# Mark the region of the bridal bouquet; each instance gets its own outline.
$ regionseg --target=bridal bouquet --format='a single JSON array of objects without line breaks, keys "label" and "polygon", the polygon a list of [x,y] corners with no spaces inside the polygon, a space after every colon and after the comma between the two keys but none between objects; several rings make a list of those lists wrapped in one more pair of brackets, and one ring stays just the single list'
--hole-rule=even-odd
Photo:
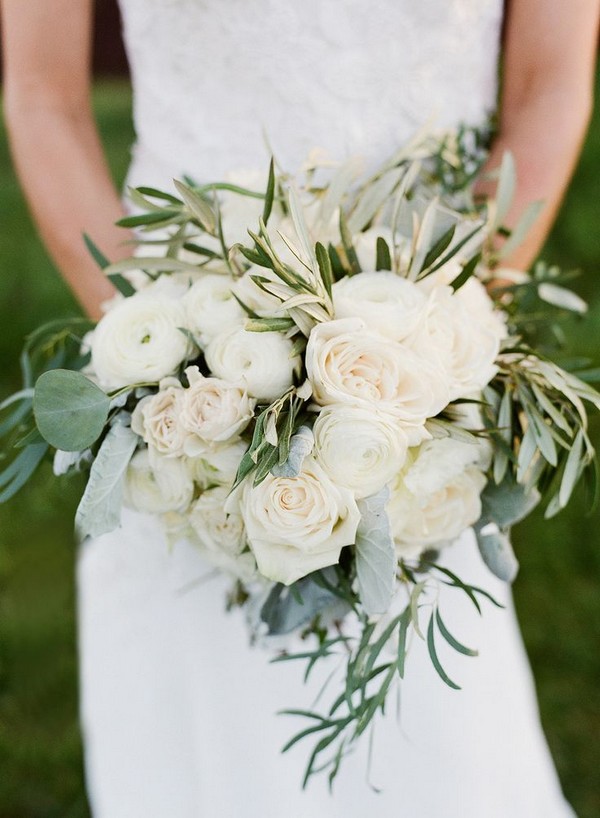
[{"label": "bridal bouquet", "polygon": [[[512,234],[502,227],[514,187],[514,170],[508,154],[500,170],[496,200],[476,205],[470,184],[478,167],[465,134],[416,140],[366,179],[354,160],[335,167],[313,158],[294,179],[274,170],[212,185],[176,182],[177,195],[143,187],[130,192],[136,212],[120,224],[139,229],[139,250],[133,258],[110,264],[88,238],[89,248],[119,291],[95,327],[83,319],[51,323],[29,337],[23,356],[24,389],[0,405],[5,418],[0,430],[16,453],[0,475],[1,500],[13,496],[50,452],[56,474],[89,468],[89,478],[75,518],[79,537],[97,536],[118,526],[123,505],[158,516],[171,543],[183,538],[195,543],[208,562],[233,576],[229,603],[246,606],[253,636],[296,633],[303,637],[299,652],[281,651],[276,660],[306,660],[308,674],[317,662],[335,653],[345,666],[343,688],[324,712],[292,711],[309,723],[288,744],[315,739],[304,779],[326,766],[332,781],[345,754],[366,730],[403,674],[412,637],[425,640],[434,670],[453,688],[435,647],[441,639],[461,654],[474,655],[446,626],[432,587],[441,582],[466,595],[478,610],[482,600],[494,601],[484,588],[473,587],[444,567],[438,554],[472,526],[485,564],[501,579],[512,582],[518,567],[509,539],[510,527],[544,499],[548,517],[565,507],[577,482],[596,460],[587,430],[586,404],[600,409],[600,394],[542,354],[530,339],[543,308],[584,310],[557,270],[539,265],[531,277],[511,271],[493,272],[521,239],[536,213],[529,211]],[[496,275],[509,281],[491,297],[485,285]]]}]

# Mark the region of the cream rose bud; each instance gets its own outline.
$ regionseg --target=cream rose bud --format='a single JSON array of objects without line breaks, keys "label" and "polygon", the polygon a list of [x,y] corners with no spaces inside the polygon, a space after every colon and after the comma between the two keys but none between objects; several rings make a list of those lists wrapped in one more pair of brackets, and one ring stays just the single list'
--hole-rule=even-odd
[{"label": "cream rose bud", "polygon": [[194,283],[192,287],[187,291],[183,298],[187,319],[186,325],[203,348],[219,333],[231,328],[242,326],[245,320],[245,314],[233,295],[234,279],[229,275],[207,274]]},{"label": "cream rose bud", "polygon": [[186,511],[193,497],[194,486],[188,462],[182,458],[171,458],[155,453],[151,460],[148,449],[142,449],[133,456],[126,473],[124,496],[124,504],[136,510],[156,514],[160,514],[172,511]]},{"label": "cream rose bud", "polygon": [[[485,294],[477,291],[482,285],[476,281],[467,283],[454,294],[450,286],[440,285],[432,290],[423,319],[415,331],[404,343],[424,358],[437,364],[447,373],[450,383],[450,400],[466,396],[485,387],[498,371],[495,362],[499,352],[502,338],[506,336],[506,327],[493,308],[491,302]],[[467,287],[468,291],[461,295],[461,291]]]},{"label": "cream rose bud", "polygon": [[410,453],[407,465],[391,485],[391,494],[387,508],[393,534],[399,554],[403,556],[414,556],[429,546],[445,544],[455,539],[467,528],[475,523],[481,515],[481,493],[486,483],[486,477],[476,465],[479,455],[478,446],[446,438],[424,442],[415,452]]},{"label": "cream rose bud", "polygon": [[100,320],[94,332],[91,342],[91,359],[92,367],[104,389],[114,389],[138,383],[160,381],[163,377],[173,374],[181,363],[192,354],[194,347],[187,336],[180,328],[186,328],[186,315],[181,301],[172,298],[152,296],[140,293],[124,299]]},{"label": "cream rose bud", "polygon": [[181,421],[181,413],[184,395],[183,389],[179,381],[174,378],[167,378],[160,381],[158,393],[144,398],[137,404],[132,415],[131,426],[134,432],[143,438],[147,444],[161,454],[168,456],[179,456],[183,454],[184,443],[187,433]]},{"label": "cream rose bud", "polygon": [[363,320],[367,326],[396,341],[401,341],[413,332],[417,327],[427,303],[427,296],[416,284],[390,271],[366,272],[339,280],[333,287],[333,301],[336,318],[340,318],[357,316]]},{"label": "cream rose bud", "polygon": [[207,445],[224,442],[239,434],[248,424],[253,416],[255,401],[250,398],[243,387],[214,377],[204,377],[195,365],[185,370],[190,386],[184,391],[180,414],[181,424],[188,435],[184,443],[185,453],[192,457],[206,450]]},{"label": "cream rose bud", "polygon": [[319,324],[311,331],[306,350],[306,366],[315,401],[321,405],[342,404],[370,409],[375,408],[398,419],[407,431],[412,427],[416,430],[417,438],[411,437],[409,442],[419,442],[422,438],[419,431],[426,419],[439,413],[448,404],[448,386],[443,372],[410,350],[372,330],[360,318],[345,318]]},{"label": "cream rose bud", "polygon": [[315,442],[314,451],[316,459],[335,484],[350,489],[356,498],[363,498],[377,492],[397,474],[404,464],[407,448],[407,438],[398,422],[386,415],[379,415],[376,411],[342,405],[333,405],[322,409],[313,426]]},{"label": "cream rose bud", "polygon": [[207,448],[201,455],[190,459],[195,481],[198,485],[205,489],[218,485],[223,485],[229,488],[233,485],[242,458],[248,448],[247,442],[239,439]]},{"label": "cream rose bud", "polygon": [[335,485],[313,458],[306,458],[300,476],[293,478],[282,478],[269,475],[255,488],[250,480],[243,484],[240,505],[248,539],[261,573],[268,579],[288,585],[313,571],[338,563],[342,547],[354,543],[360,514],[352,493],[347,489]]},{"label": "cream rose bud", "polygon": [[263,401],[271,401],[281,396],[293,383],[294,368],[298,365],[298,357],[292,357],[293,343],[278,332],[252,332],[239,328],[221,333],[212,340],[205,351],[206,360],[211,372],[218,377],[233,383],[243,384],[250,396]]},{"label": "cream rose bud", "polygon": [[222,485],[204,491],[191,507],[189,511],[189,521],[200,543],[209,550],[225,552],[233,556],[241,553],[246,545],[246,540],[243,520],[238,510],[226,513],[224,506],[228,496],[228,489]]}]

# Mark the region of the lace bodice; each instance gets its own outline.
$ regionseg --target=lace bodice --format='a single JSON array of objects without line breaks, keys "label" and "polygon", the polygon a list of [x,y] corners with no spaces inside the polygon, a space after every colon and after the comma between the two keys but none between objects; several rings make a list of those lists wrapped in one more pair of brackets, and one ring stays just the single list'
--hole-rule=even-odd
[{"label": "lace bodice", "polygon": [[481,123],[495,107],[498,50],[503,0],[250,0],[121,0],[125,37],[133,75],[135,124],[138,138],[129,180],[133,184],[162,184],[185,172],[200,180],[213,180],[231,170],[266,166],[270,145],[283,168],[294,171],[312,147],[319,146],[335,159],[358,153],[369,163],[382,160],[429,119],[438,127]]}]

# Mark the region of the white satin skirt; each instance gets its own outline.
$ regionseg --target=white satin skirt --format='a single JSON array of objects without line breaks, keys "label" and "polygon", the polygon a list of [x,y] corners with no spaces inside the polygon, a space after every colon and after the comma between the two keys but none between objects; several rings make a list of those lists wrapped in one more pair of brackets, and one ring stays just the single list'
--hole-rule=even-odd
[{"label": "white satin skirt", "polygon": [[463,688],[458,692],[447,687],[435,673],[422,640],[413,639],[399,698],[376,723],[372,742],[370,772],[367,780],[369,741],[345,759],[331,795],[322,776],[301,791],[301,779],[310,745],[299,744],[283,756],[280,748],[302,725],[297,718],[275,714],[286,707],[309,708],[324,679],[325,669],[306,687],[302,681],[304,665],[294,662],[269,664],[270,653],[250,646],[243,612],[225,610],[226,579],[214,574],[194,548],[183,542],[170,551],[155,519],[126,510],[121,529],[82,545],[78,565],[81,714],[85,746],[87,786],[94,818],[300,818],[573,818],[574,813],[564,800],[539,721],[534,687],[508,590],[482,565],[472,536],[465,536],[445,552],[444,563],[463,578],[492,592],[506,607],[503,611],[485,604],[482,618],[459,591],[442,591],[441,608],[448,628],[469,647],[478,648],[481,655],[472,659],[438,647],[448,674]]}]

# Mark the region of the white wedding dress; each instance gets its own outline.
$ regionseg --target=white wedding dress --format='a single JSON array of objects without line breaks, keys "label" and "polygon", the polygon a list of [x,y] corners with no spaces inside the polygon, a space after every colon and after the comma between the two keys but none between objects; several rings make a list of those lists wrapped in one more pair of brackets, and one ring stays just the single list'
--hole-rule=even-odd
[{"label": "white wedding dress", "polygon": [[[429,818],[566,818],[574,815],[563,798],[539,722],[533,684],[508,591],[484,569],[471,536],[464,536],[444,554],[445,563],[465,579],[488,589],[506,604],[506,611],[485,606],[483,618],[454,592],[442,604],[450,629],[467,645],[481,649],[479,658],[443,654],[448,673],[462,685],[462,691],[449,690],[434,673],[423,643],[415,638],[401,692],[398,718],[393,705],[375,730],[370,779],[383,792],[375,793],[366,779],[368,749],[365,745],[345,761],[332,796],[319,778],[303,793],[299,786],[309,747],[301,744],[282,757],[279,750],[301,723],[275,713],[284,707],[310,707],[319,679],[308,689],[301,682],[303,667],[294,663],[268,664],[269,654],[250,647],[242,612],[224,610],[225,579],[213,575],[194,548],[182,542],[170,553],[153,518],[125,511],[121,529],[82,546],[78,567],[82,721],[85,739],[87,780],[94,818]],[[128,183],[169,186],[171,178],[186,173],[199,180],[215,180],[233,169],[268,165],[264,134],[282,165],[294,171],[311,147],[321,146],[335,158],[361,153],[369,163],[383,159],[430,118],[437,126],[482,122],[494,107],[502,0],[214,0],[121,0],[135,94],[136,145]]]}]

